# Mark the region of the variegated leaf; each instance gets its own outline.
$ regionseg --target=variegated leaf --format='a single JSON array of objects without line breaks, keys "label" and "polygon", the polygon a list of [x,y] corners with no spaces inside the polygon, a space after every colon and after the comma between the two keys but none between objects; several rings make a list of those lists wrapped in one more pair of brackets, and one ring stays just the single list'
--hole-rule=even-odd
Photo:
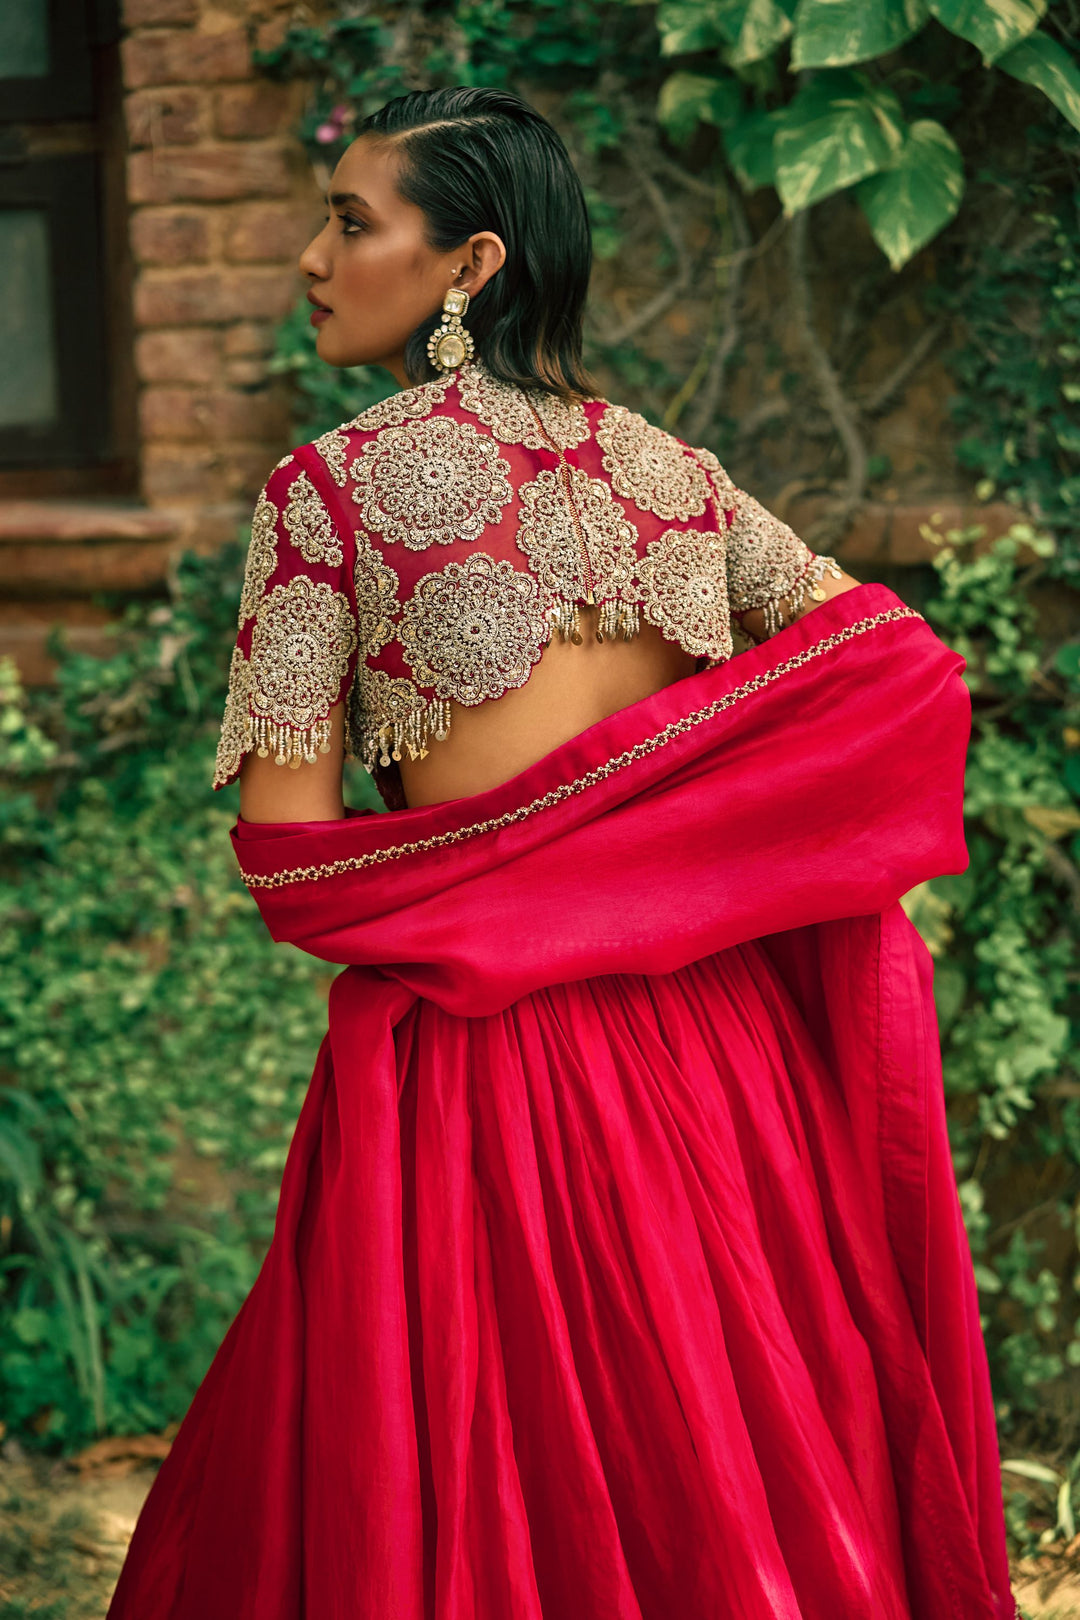
[{"label": "variegated leaf", "polygon": [[663,55],[678,55],[713,49],[722,44],[731,42],[720,22],[720,14],[725,8],[708,0],[662,0],[657,12],[657,23]]},{"label": "variegated leaf", "polygon": [[929,15],[927,0],[799,0],[796,11],[791,63],[794,70],[816,67],[843,66],[869,60],[894,49],[922,28]]},{"label": "variegated leaf", "polygon": [[1042,32],[1037,32],[998,59],[997,66],[1014,77],[1032,85],[1044,93],[1074,126],[1080,130],[1080,67],[1061,45]]},{"label": "variegated leaf", "polygon": [[863,181],[857,189],[857,198],[868,220],[873,237],[897,271],[957,213],[965,187],[963,161],[958,147],[946,130],[934,120],[918,120],[909,127],[907,138],[887,168]]},{"label": "variegated leaf", "polygon": [[967,40],[980,50],[985,64],[990,65],[1034,31],[1046,10],[1048,0],[928,0],[930,12],[949,31]]},{"label": "variegated leaf", "polygon": [[898,100],[890,90],[855,73],[839,70],[824,70],[799,90],[776,133],[774,148],[777,187],[786,215],[791,215],[838,190],[844,189],[888,166],[904,139],[906,128]]},{"label": "variegated leaf", "polygon": [[743,8],[744,13],[730,60],[734,67],[744,66],[767,57],[791,34],[793,6],[785,0],[750,0]]},{"label": "variegated leaf", "polygon": [[689,139],[700,122],[721,125],[737,117],[740,109],[741,99],[738,83],[734,78],[720,78],[686,72],[676,72],[667,79],[661,89],[657,107],[657,119],[675,142],[682,143]]}]

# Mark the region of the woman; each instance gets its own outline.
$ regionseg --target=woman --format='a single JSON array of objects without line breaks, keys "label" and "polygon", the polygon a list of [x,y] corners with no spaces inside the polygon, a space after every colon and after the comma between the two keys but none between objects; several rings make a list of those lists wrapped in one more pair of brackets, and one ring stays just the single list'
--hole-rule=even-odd
[{"label": "woman", "polygon": [[[399,98],[368,120],[333,174],[326,226],[301,256],[324,360],[386,366],[403,391],[278,462],[256,506],[215,786],[240,778],[237,858],[272,933],[338,965],[325,1038],[284,1173],[275,1237],[261,1272],[203,1382],[146,1502],[110,1612],[111,1620],[836,1620],[997,1620],[1011,1614],[994,1424],[971,1267],[949,1158],[928,957],[897,901],[919,880],[965,868],[960,791],[970,712],[959,660],[886,587],[856,583],[733,485],[717,461],[593,395],[579,356],[590,247],[582,192],[557,135],[513,95],[460,88]],[[372,769],[392,814],[347,811],[340,786],[346,746]]]}]

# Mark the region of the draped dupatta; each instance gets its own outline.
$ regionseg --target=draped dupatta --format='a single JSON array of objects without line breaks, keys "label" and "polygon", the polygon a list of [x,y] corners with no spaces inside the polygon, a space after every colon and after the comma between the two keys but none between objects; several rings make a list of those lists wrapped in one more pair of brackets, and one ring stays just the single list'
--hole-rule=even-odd
[{"label": "draped dupatta", "polygon": [[[336,1423],[350,1434],[351,1474],[319,1532],[322,1547],[363,1546],[374,1615],[466,1619],[478,1599],[455,1590],[449,1551],[435,1606],[423,1589],[423,1494],[417,1470],[415,1375],[403,1276],[400,1081],[394,1033],[421,1000],[465,1021],[487,1017],[544,988],[611,975],[663,975],[747,941],[760,941],[808,1028],[850,1125],[861,1195],[887,1235],[889,1263],[853,1232],[836,1259],[852,1314],[871,1355],[892,1458],[912,1615],[922,1620],[1011,1618],[995,1428],[972,1269],[948,1149],[930,957],[898,901],[921,880],[966,868],[961,788],[971,712],[960,659],[886,587],[870,583],[828,601],[763,644],[609,717],[493,791],[436,806],[300,826],[237,823],[232,836],[243,875],[272,934],[345,969],[331,987],[329,1030],[289,1153],[273,1246],[192,1408],[143,1515],[112,1616],[337,1620],[330,1596],[313,1608],[304,1481],[318,1465],[315,1435]],[[264,1531],[255,1542],[237,1533],[211,1432],[224,1426],[246,1457]],[[463,1433],[477,1417],[475,1368],[468,1345],[439,1369]],[[239,1345],[257,1331],[263,1348],[258,1400],[239,1373]],[[349,1377],[313,1359],[311,1346],[332,1339],[350,1344]],[[451,1549],[461,1526],[450,1489],[440,1502],[439,1545]],[[447,1242],[448,1294],[465,1287],[454,1268],[481,1263]],[[445,1135],[448,1161],[464,1122],[454,1115],[416,1125]],[[217,1550],[197,1565],[215,1578],[180,1571],[194,1541]],[[512,1592],[484,1614],[531,1612]],[[330,1254],[320,1237],[333,1226],[350,1238]],[[796,1620],[801,1611],[778,1600],[770,1612]],[[182,1598],[150,1597],[173,1581]]]}]

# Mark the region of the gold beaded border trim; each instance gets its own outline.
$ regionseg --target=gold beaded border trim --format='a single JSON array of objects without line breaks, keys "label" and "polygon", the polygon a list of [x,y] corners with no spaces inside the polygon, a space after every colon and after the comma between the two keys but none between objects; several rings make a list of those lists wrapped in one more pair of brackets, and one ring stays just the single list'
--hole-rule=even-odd
[{"label": "gold beaded border trim", "polygon": [[671,722],[656,733],[579,777],[561,784],[520,807],[460,828],[319,865],[286,869],[266,875],[240,871],[247,887],[266,889],[343,874],[383,864],[410,854],[437,849],[513,825],[595,785],[699,725],[713,719],[742,700],[838,646],[887,623],[924,616],[904,605],[856,621],[753,677],[700,710]]}]

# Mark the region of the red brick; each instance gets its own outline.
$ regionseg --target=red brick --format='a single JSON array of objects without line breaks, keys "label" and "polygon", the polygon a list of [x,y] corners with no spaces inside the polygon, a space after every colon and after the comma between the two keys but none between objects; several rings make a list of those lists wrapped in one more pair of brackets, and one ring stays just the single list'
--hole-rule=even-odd
[{"label": "red brick", "polygon": [[208,212],[179,209],[141,209],[134,210],[131,220],[131,240],[135,259],[141,263],[177,265],[208,260],[211,256],[212,228],[213,222]]},{"label": "red brick", "polygon": [[126,29],[165,24],[186,24],[197,21],[198,9],[197,0],[124,0],[123,21]]},{"label": "red brick", "polygon": [[128,160],[128,188],[132,203],[162,203],[180,201],[227,200],[261,196],[282,196],[290,192],[290,177],[285,148],[279,143],[249,143],[218,147],[174,148],[134,152]]},{"label": "red brick", "polygon": [[245,442],[285,438],[288,425],[287,405],[277,390],[246,393],[230,390],[201,390],[165,387],[152,387],[144,390],[140,400],[140,425],[144,440],[201,442],[216,445],[226,442]]},{"label": "red brick", "polygon": [[234,262],[294,262],[311,238],[310,221],[292,205],[256,203],[238,208],[231,212],[225,235],[224,252],[226,258]]},{"label": "red brick", "polygon": [[217,377],[219,366],[220,333],[213,329],[188,328],[174,331],[154,331],[141,333],[136,339],[135,354],[137,375],[145,382],[164,383],[210,383]]},{"label": "red brick", "polygon": [[292,20],[288,11],[284,11],[278,15],[259,24],[255,34],[255,48],[261,51],[272,50],[282,43]]},{"label": "red brick", "polygon": [[280,320],[303,291],[299,276],[292,271],[253,268],[248,270],[150,271],[139,277],[135,289],[135,319],[140,327],[221,324],[235,320],[257,318]]},{"label": "red brick", "polygon": [[199,140],[202,133],[203,98],[198,90],[181,88],[136,91],[126,98],[125,110],[130,146],[134,149],[146,147],[190,144]]},{"label": "red brick", "polygon": [[239,28],[214,33],[198,33],[181,28],[132,34],[122,42],[123,79],[126,87],[132,89],[153,85],[205,83],[248,79],[252,74],[251,47],[245,30]]},{"label": "red brick", "polygon": [[250,321],[241,321],[227,330],[224,337],[224,353],[230,357],[266,356],[273,350],[275,339],[274,327],[269,323]]},{"label": "red brick", "polygon": [[219,136],[230,139],[253,139],[279,133],[291,123],[292,107],[288,87],[264,79],[245,84],[231,85],[218,91],[215,98],[215,128]]},{"label": "red brick", "polygon": [[268,368],[266,359],[254,358],[230,358],[225,361],[225,380],[230,386],[242,389],[252,389],[262,385],[268,380]]},{"label": "red brick", "polygon": [[142,458],[142,481],[145,498],[152,503],[167,504],[175,502],[205,502],[221,499],[224,493],[224,479],[217,452],[207,447],[184,444],[150,444],[144,446]]},{"label": "red brick", "polygon": [[276,462],[292,441],[286,433],[265,444],[244,448],[230,447],[222,456],[224,482],[231,498],[254,501]]}]

